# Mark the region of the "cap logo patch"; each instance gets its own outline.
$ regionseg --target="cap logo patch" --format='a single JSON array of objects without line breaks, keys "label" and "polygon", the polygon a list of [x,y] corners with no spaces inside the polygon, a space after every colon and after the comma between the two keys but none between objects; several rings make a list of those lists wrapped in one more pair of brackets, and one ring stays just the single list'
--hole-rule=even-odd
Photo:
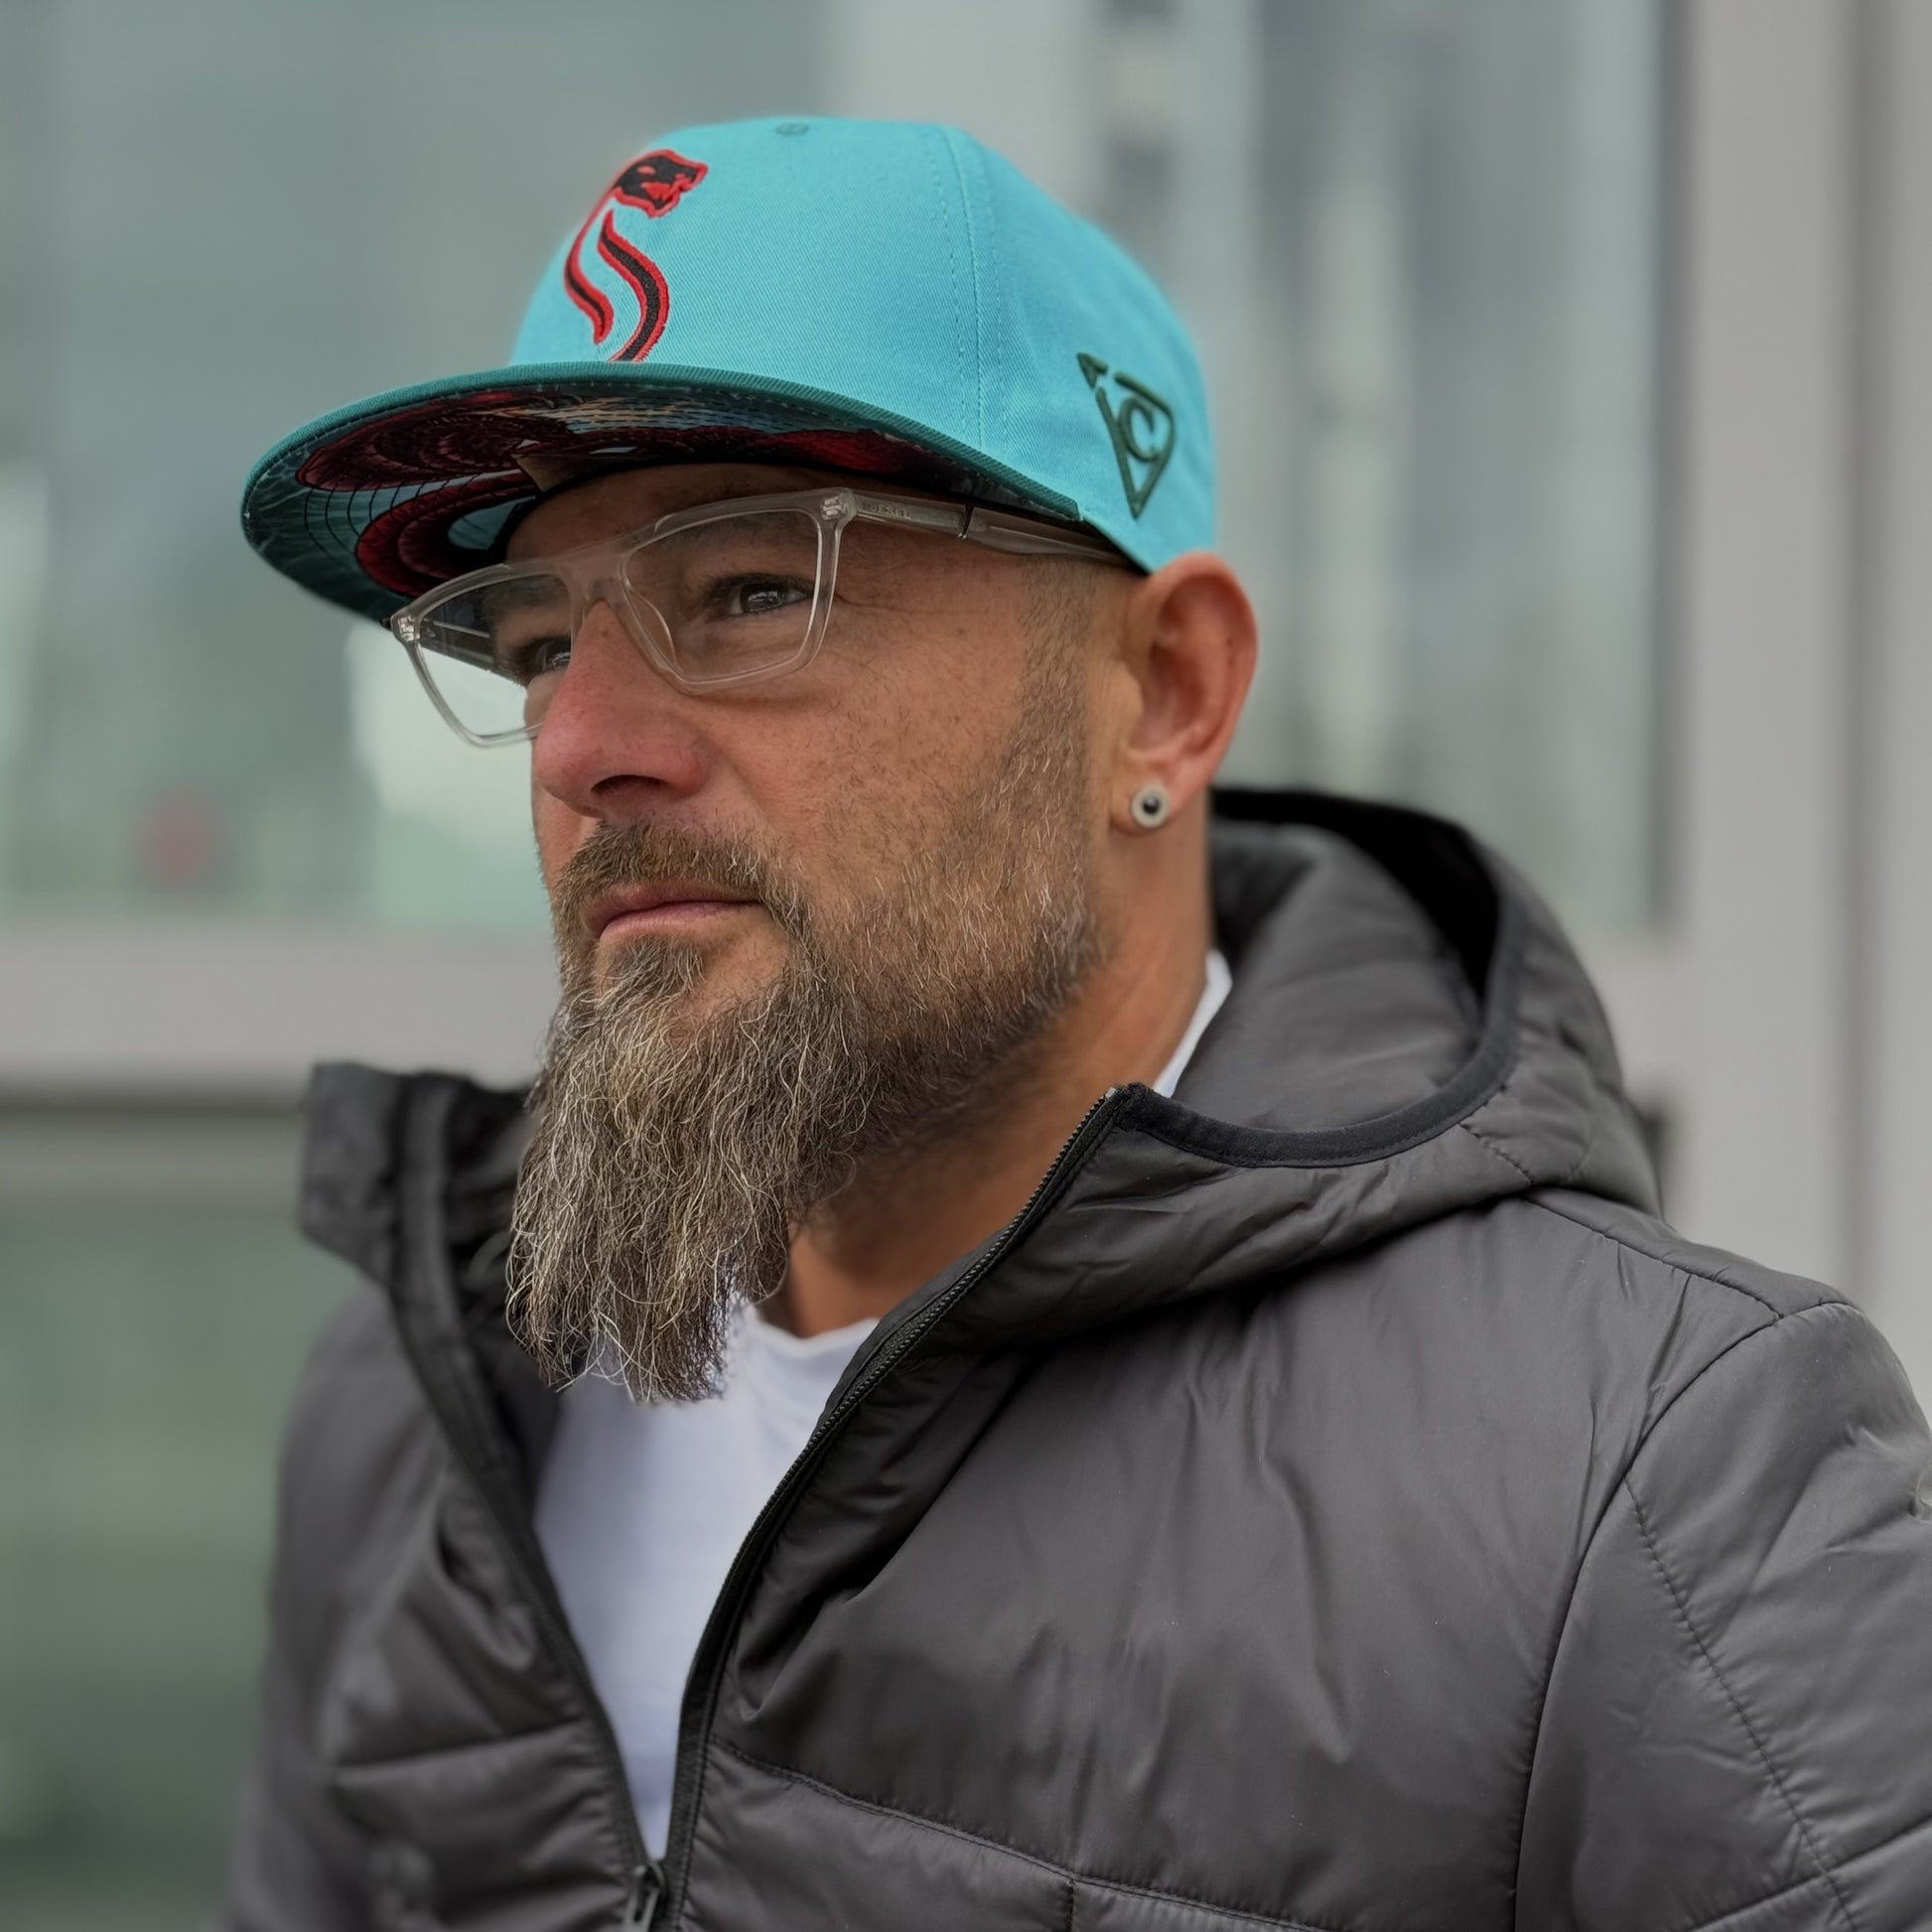
[{"label": "cap logo patch", "polygon": [[1086,352],[1079,352],[1078,361],[1108,431],[1131,514],[1138,521],[1171,459],[1175,441],[1175,418],[1170,405],[1147,385]]},{"label": "cap logo patch", "polygon": [[622,169],[595,205],[565,253],[563,276],[566,292],[591,323],[594,342],[601,347],[616,326],[615,304],[593,278],[584,251],[595,227],[595,255],[632,292],[637,304],[638,322],[626,340],[609,354],[609,360],[641,360],[657,344],[668,318],[671,294],[658,264],[618,231],[615,212],[619,205],[639,208],[653,220],[669,212],[708,173],[707,166],[664,148],[639,155]]}]

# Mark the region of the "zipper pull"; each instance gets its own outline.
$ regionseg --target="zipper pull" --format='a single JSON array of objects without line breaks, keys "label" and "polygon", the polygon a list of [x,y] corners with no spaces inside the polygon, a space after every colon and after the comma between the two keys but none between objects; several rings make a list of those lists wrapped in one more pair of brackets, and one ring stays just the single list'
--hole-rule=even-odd
[{"label": "zipper pull", "polygon": [[655,1922],[666,1891],[666,1877],[663,1866],[655,1861],[647,1859],[638,1867],[634,1875],[631,1903],[627,1917],[628,1923],[641,1927],[648,1932]]}]

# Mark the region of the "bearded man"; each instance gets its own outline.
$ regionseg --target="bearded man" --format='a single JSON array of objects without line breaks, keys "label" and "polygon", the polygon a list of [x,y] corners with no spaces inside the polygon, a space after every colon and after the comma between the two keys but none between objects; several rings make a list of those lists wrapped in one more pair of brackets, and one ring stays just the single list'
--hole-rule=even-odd
[{"label": "bearded man", "polygon": [[307,1226],[371,1277],[322,1339],[290,1425],[261,1731],[221,1922],[237,1932],[365,1932],[366,1927],[1213,1932],[1215,1928],[1897,1928],[1932,1924],[1932,1442],[1892,1355],[1833,1293],[1683,1242],[1665,1226],[1598,1004],[1551,917],[1508,869],[1449,824],[1368,803],[1209,793],[1255,662],[1251,609],[1212,540],[1212,464],[1194,355],[1160,292],[1106,240],[955,131],[820,120],[692,128],[626,165],[543,277],[510,367],[374,400],[299,432],[250,481],[244,525],[278,569],[392,629],[446,720],[477,746],[525,746],[564,991],[529,1101],[447,1078],[327,1069],[316,1086]]}]

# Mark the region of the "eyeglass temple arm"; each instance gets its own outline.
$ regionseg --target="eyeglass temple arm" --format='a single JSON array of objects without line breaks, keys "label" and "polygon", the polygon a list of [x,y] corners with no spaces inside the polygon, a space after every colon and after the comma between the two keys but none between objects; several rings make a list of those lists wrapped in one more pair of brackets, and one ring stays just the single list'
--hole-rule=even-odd
[{"label": "eyeglass temple arm", "polygon": [[1035,518],[1007,514],[984,506],[975,506],[968,516],[961,536],[992,548],[1020,554],[1076,556],[1131,568],[1138,567],[1105,538],[1075,530],[1055,531]]},{"label": "eyeglass temple arm", "polygon": [[1034,517],[1003,512],[983,505],[968,506],[924,502],[902,497],[878,497],[855,491],[852,497],[859,514],[878,520],[931,529],[1010,553],[1039,555],[1065,555],[1138,568],[1105,538],[1079,530],[1055,528]]}]

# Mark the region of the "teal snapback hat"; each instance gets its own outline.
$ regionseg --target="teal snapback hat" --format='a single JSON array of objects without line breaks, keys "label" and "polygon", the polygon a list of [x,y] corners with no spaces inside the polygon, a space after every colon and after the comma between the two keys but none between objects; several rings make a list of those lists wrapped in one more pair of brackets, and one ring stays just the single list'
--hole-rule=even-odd
[{"label": "teal snapback hat", "polygon": [[346,609],[379,621],[437,583],[495,560],[508,528],[535,499],[603,468],[710,460],[756,460],[864,474],[1089,527],[1148,570],[1214,537],[1213,467],[1203,382],[1188,335],[1158,286],[1120,247],[964,132],[931,124],[794,117],[680,129],[623,167],[542,273],[507,365],[388,392],[307,424],[264,457],[245,483],[241,517],[246,538],[274,568]]}]

